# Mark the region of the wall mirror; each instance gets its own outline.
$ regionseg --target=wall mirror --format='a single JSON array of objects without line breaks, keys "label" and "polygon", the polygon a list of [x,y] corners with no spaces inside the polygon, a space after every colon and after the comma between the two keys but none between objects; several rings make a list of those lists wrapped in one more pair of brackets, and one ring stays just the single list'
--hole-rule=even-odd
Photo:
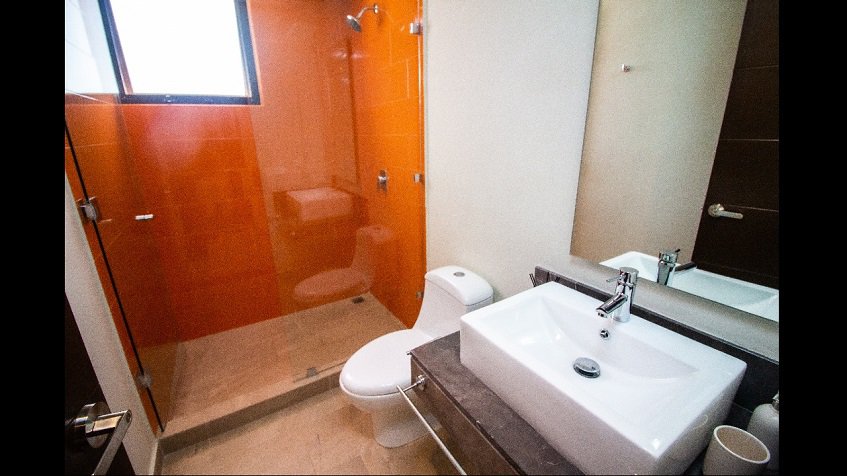
[{"label": "wall mirror", "polygon": [[[779,215],[778,137],[778,0],[725,0],[709,2],[677,2],[670,0],[601,0],[571,253],[610,267],[610,277],[620,265],[642,267],[640,279],[657,280],[659,252],[678,249],[677,266],[690,265],[672,275],[671,287],[719,302],[778,323],[779,295],[778,231]],[[720,204],[724,212],[710,215],[710,206]]]}]

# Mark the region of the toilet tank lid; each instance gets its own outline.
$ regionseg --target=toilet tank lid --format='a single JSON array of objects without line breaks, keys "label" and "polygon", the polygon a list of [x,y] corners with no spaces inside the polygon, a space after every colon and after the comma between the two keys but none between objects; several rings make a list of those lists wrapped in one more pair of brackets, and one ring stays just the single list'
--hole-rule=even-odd
[{"label": "toilet tank lid", "polygon": [[450,265],[431,270],[425,275],[425,279],[447,292],[464,305],[468,306],[480,303],[493,296],[493,289],[489,283],[483,278],[475,273],[465,268],[454,265]]}]

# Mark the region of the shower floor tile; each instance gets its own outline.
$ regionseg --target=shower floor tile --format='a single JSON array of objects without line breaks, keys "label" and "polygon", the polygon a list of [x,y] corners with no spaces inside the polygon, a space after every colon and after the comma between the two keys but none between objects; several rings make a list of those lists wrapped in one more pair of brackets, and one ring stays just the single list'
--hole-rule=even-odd
[{"label": "shower floor tile", "polygon": [[396,330],[402,330],[406,327],[372,295],[368,293],[363,295],[364,301],[357,304],[347,299],[185,342],[178,347],[178,360],[172,399],[172,413],[164,434],[168,435],[196,426],[282,394],[314,381],[331,372],[338,372],[343,363],[360,347],[374,338]]},{"label": "shower floor tile", "polygon": [[374,440],[368,415],[353,407],[340,389],[334,388],[251,422],[193,445],[165,455],[161,474],[445,474],[452,475],[457,473],[430,436],[426,436],[399,448],[388,449],[381,446]]}]

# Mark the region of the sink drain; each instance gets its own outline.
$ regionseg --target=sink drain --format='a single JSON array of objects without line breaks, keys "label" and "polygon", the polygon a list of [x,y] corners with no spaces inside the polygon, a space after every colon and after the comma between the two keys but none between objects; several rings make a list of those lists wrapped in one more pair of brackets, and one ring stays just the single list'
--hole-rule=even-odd
[{"label": "sink drain", "polygon": [[595,378],[599,377],[600,373],[600,368],[599,364],[595,361],[591,359],[583,357],[580,357],[575,360],[573,364],[573,368],[578,374],[587,378]]}]

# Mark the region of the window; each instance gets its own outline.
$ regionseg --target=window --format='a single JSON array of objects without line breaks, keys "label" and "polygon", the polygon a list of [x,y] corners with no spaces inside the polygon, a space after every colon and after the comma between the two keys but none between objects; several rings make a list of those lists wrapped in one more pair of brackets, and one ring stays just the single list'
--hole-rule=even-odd
[{"label": "window", "polygon": [[109,45],[115,66],[122,101],[132,103],[247,104],[259,104],[258,89],[245,0],[100,0]]}]

